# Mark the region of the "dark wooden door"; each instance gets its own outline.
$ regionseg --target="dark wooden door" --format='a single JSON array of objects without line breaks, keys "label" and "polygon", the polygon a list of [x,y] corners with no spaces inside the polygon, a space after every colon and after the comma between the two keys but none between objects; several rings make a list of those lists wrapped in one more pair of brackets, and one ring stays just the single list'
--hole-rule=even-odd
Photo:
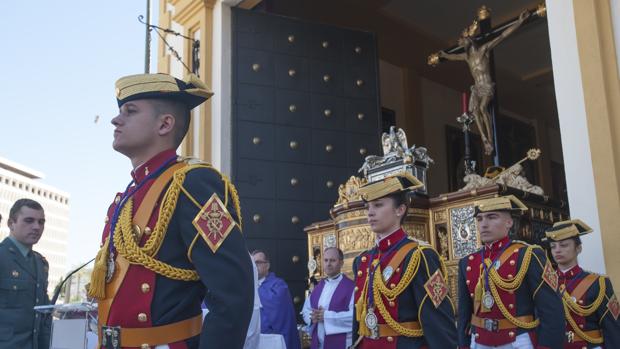
[{"label": "dark wooden door", "polygon": [[357,173],[366,155],[380,153],[379,136],[378,69],[375,38],[372,33],[351,30],[284,17],[233,8],[233,177],[240,194],[245,234],[249,248],[265,250],[271,256],[271,270],[288,282],[298,312],[303,304],[307,275],[307,238],[303,228],[311,223],[329,218],[329,210],[338,198],[338,186]]}]

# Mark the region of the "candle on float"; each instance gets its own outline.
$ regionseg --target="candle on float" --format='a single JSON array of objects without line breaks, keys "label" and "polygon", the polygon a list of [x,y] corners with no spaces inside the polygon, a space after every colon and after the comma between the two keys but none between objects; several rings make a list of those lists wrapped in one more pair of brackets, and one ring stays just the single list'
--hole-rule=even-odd
[{"label": "candle on float", "polygon": [[463,114],[467,113],[468,109],[468,105],[467,92],[463,92],[462,95],[462,112]]}]

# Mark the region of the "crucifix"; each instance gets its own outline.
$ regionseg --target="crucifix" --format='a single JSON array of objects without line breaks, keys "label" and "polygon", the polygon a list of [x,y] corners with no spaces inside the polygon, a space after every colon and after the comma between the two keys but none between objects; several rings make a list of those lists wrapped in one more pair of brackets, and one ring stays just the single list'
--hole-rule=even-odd
[{"label": "crucifix", "polygon": [[[464,61],[468,64],[474,83],[471,87],[471,92],[469,102],[468,113],[473,119],[483,140],[485,155],[491,155],[495,152],[494,161],[495,165],[499,167],[499,160],[497,148],[497,136],[495,130],[495,118],[498,106],[496,96],[494,60],[492,50],[501,42],[525,23],[531,23],[536,19],[544,17],[546,12],[546,7],[542,3],[536,10],[525,10],[515,19],[509,21],[495,28],[491,28],[491,18],[489,9],[485,6],[479,9],[477,18],[471,25],[464,29],[458,41],[458,46],[443,50],[429,56],[428,61],[429,65],[435,66],[443,60]],[[479,30],[480,34],[474,35]]]}]

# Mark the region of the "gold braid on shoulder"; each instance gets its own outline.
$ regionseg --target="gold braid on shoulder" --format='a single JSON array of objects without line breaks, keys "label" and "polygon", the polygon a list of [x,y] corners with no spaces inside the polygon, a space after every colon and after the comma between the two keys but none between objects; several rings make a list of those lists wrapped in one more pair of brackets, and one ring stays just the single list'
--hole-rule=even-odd
[{"label": "gold braid on shoulder", "polygon": [[224,199],[223,203],[226,208],[228,205],[228,198],[230,194],[238,220],[237,224],[240,230],[242,230],[242,218],[240,205],[240,201],[236,187],[231,182],[228,177],[216,169],[211,165],[207,163],[201,163],[186,166],[186,167],[179,170],[174,174],[173,181],[177,181],[180,183],[180,187],[184,194],[200,209],[202,205],[194,199],[194,198],[182,185],[185,178],[185,173],[193,169],[200,168],[204,168],[209,169],[217,173],[224,184]]},{"label": "gold braid on shoulder", "polygon": [[225,176],[208,164],[196,164],[183,167],[175,172],[170,185],[164,195],[155,227],[143,247],[139,246],[133,237],[132,228],[132,213],[133,202],[131,198],[122,209],[117,230],[114,235],[114,243],[118,253],[131,263],[141,265],[158,274],[175,280],[188,281],[195,281],[200,278],[195,270],[174,267],[155,258],[163,242],[170,221],[176,207],[181,190],[188,194],[183,186],[187,172],[197,168],[207,168],[217,172],[225,185],[225,200],[223,204],[227,205],[229,192],[231,197],[241,226],[241,215],[238,195],[235,188]]},{"label": "gold braid on shoulder", "polygon": [[606,286],[604,277],[599,276],[598,280],[599,286],[599,292],[595,300],[590,305],[586,305],[582,306],[575,302],[571,297],[568,292],[564,292],[562,297],[564,302],[571,311],[581,316],[588,316],[594,313],[600,306],[605,299],[606,291]]},{"label": "gold braid on shoulder", "polygon": [[507,291],[515,290],[519,288],[521,285],[529,267],[535,246],[528,246],[525,252],[521,265],[521,267],[516,276],[506,279],[501,277],[495,268],[491,267],[491,262],[488,258],[484,262],[489,270],[489,287],[492,295],[501,313],[509,322],[518,327],[525,329],[533,329],[539,325],[539,319],[529,322],[519,320],[511,314],[502,301],[498,292],[497,288]]},{"label": "gold braid on shoulder", "polygon": [[[167,227],[169,221],[165,222],[159,219],[151,235],[143,247],[138,246],[134,238],[132,231],[132,217],[131,213],[133,205],[133,200],[129,199],[122,210],[114,237],[114,244],[118,253],[126,259],[129,263],[140,265],[158,274],[175,280],[188,281],[195,281],[199,279],[197,272],[194,270],[177,268],[156,259],[154,256],[159,249],[165,236],[165,229],[156,236],[155,233],[163,224]],[[147,245],[151,247],[149,252]]]},{"label": "gold braid on shoulder", "polygon": [[392,289],[387,288],[382,279],[382,272],[380,266],[375,270],[373,281],[373,297],[376,305],[379,312],[386,322],[387,325],[400,335],[408,337],[419,337],[423,336],[423,329],[409,329],[399,324],[390,314],[385,305],[381,296],[383,295],[391,302],[406,289],[418,272],[423,248],[419,246],[413,253],[406,268],[406,269],[397,285]]},{"label": "gold braid on shoulder", "polygon": [[[158,217],[155,227],[141,248],[135,240],[132,233],[133,219],[132,214],[133,202],[130,198],[122,210],[117,224],[113,233],[113,241],[117,252],[132,264],[142,265],[149,270],[172,279],[184,281],[195,281],[200,278],[195,270],[178,268],[162,262],[154,258],[161,246],[168,228],[169,223],[176,207],[180,192],[183,191],[193,203],[202,208],[183,186],[187,172],[197,168],[207,168],[216,172],[224,183],[225,202],[227,206],[229,193],[232,198],[239,222],[237,224],[241,230],[241,214],[239,200],[236,189],[226,177],[209,164],[203,163],[193,164],[191,159],[184,159],[187,165],[175,171],[170,185],[163,196],[162,203],[159,208]],[[88,291],[89,296],[101,299],[105,298],[105,281],[109,251],[110,238],[107,237],[97,255],[91,278],[91,286]]]},{"label": "gold braid on shoulder", "polygon": [[533,252],[534,246],[528,246],[525,252],[521,265],[520,269],[514,277],[510,279],[501,277],[495,268],[489,268],[489,275],[492,282],[500,288],[507,291],[512,290],[518,289],[521,285],[527,273],[531,260]]},{"label": "gold braid on shoulder", "polygon": [[593,344],[602,344],[605,338],[595,338],[588,335],[581,329],[572,316],[571,312],[584,317],[593,314],[600,306],[605,299],[606,289],[605,279],[599,276],[599,293],[594,301],[589,305],[582,306],[580,305],[572,299],[568,292],[564,292],[562,296],[565,316],[567,321],[575,332],[575,333],[586,341]]},{"label": "gold braid on shoulder", "polygon": [[505,318],[514,325],[521,328],[526,329],[532,329],[538,326],[540,322],[539,319],[535,319],[534,321],[528,322],[520,320],[513,316],[509,311],[501,300],[500,296],[497,290],[496,286],[493,282],[489,282],[489,287],[497,305],[500,311]]},{"label": "gold braid on shoulder", "polygon": [[373,281],[373,288],[377,290],[389,300],[393,301],[395,298],[403,292],[413,279],[413,278],[417,273],[419,268],[421,256],[421,249],[419,246],[413,253],[407,266],[406,269],[397,285],[391,289],[387,287],[381,278],[382,273],[381,266],[378,266]]}]

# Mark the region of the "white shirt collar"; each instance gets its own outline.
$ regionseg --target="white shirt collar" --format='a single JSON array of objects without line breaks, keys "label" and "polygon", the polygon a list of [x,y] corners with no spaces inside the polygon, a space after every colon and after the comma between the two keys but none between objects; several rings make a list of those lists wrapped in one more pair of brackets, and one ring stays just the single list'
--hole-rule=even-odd
[{"label": "white shirt collar", "polygon": [[325,281],[330,283],[333,282],[338,282],[342,279],[343,275],[344,274],[340,273],[336,276],[331,278],[329,277],[326,278]]}]

